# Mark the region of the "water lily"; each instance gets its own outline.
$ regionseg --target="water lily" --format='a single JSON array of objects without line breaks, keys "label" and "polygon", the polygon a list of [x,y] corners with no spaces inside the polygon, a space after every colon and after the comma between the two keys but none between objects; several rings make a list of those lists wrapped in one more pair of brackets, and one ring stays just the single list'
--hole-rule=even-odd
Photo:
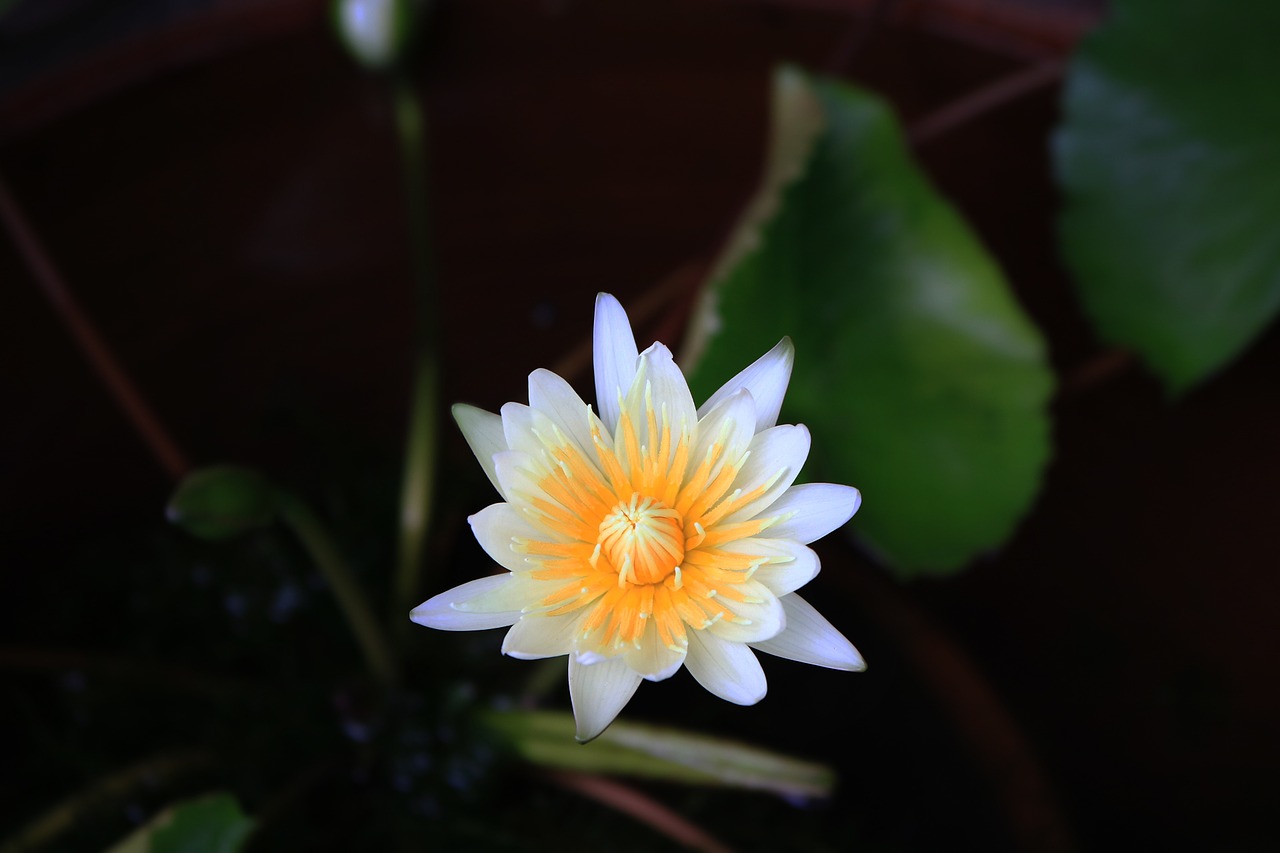
[{"label": "water lily", "polygon": [[469,445],[503,499],[468,519],[480,545],[506,571],[441,592],[411,612],[413,621],[446,631],[509,627],[501,651],[513,657],[531,659],[568,655],[569,687],[580,741],[600,734],[628,702],[642,680],[663,681],[684,666],[704,688],[729,702],[750,706],[765,696],[767,679],[752,649],[819,666],[854,671],[866,668],[856,648],[795,591],[819,573],[819,560],[808,544],[846,523],[862,500],[856,488],[831,484],[793,485],[810,449],[810,435],[803,425],[776,425],[794,359],[792,343],[786,338],[696,408],[686,381],[667,348],[658,342],[639,353],[626,314],[616,299],[603,293],[595,301],[594,360],[598,415],[559,375],[540,369],[529,376],[529,404],[507,403],[499,416],[468,405],[454,406],[454,415]]}]

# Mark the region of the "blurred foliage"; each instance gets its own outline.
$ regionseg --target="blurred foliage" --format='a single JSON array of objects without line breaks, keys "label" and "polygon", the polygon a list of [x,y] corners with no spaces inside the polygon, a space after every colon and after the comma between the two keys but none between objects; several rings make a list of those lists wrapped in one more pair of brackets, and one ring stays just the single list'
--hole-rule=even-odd
[{"label": "blurred foliage", "polygon": [[195,537],[211,541],[230,539],[252,530],[267,526],[275,520],[278,508],[278,499],[275,489],[260,473],[244,467],[224,465],[203,468],[185,476],[166,508],[167,519]]},{"label": "blurred foliage", "polygon": [[1021,311],[996,264],[953,208],[940,197],[909,156],[896,123],[883,102],[853,87],[784,69],[775,77],[772,151],[763,193],[739,227],[692,333],[699,356],[690,381],[699,400],[785,335],[793,336],[798,354],[782,420],[807,424],[814,437],[810,475],[857,485],[866,499],[853,527],[902,576],[957,571],[978,552],[1001,545],[1036,494],[1050,451],[1046,405],[1053,386],[1042,339]]},{"label": "blurred foliage", "polygon": [[107,853],[235,853],[240,850],[253,827],[253,821],[244,814],[234,797],[227,794],[216,794],[178,804],[168,809],[110,849]]},{"label": "blurred foliage", "polygon": [[1136,350],[1174,391],[1182,391],[1231,360],[1268,325],[1280,307],[1280,243],[1275,234],[1280,215],[1280,71],[1273,40],[1280,27],[1280,5],[1270,0],[1240,0],[1227,4],[1181,0],[1114,0],[1107,22],[1083,43],[1069,74],[1056,156],[1066,203],[1061,216],[1061,243],[1086,305],[1103,337]]},{"label": "blurred foliage", "polygon": [[574,741],[575,723],[572,714],[553,712],[523,712],[503,711],[483,714],[483,724],[502,735],[519,755],[533,763],[557,768],[661,779],[690,784],[715,785],[771,792],[790,798],[820,798],[828,796],[835,780],[833,772],[823,765],[782,756],[763,749],[718,738],[665,727],[615,722],[586,748]]}]

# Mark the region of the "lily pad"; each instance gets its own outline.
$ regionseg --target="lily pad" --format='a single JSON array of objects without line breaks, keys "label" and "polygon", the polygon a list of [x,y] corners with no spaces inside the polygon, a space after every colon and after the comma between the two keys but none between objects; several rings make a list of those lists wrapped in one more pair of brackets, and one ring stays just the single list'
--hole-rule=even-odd
[{"label": "lily pad", "polygon": [[1230,361],[1266,327],[1280,308],[1280,241],[1275,238],[1280,215],[1280,68],[1274,57],[1274,34],[1280,31],[1280,4],[1267,0],[1246,0],[1229,4],[1159,0],[1116,0],[1106,23],[1085,41],[1071,68],[1065,94],[1063,127],[1056,141],[1056,160],[1066,199],[1060,228],[1063,251],[1077,279],[1085,306],[1103,337],[1137,351],[1174,391],[1182,391]]},{"label": "lily pad", "polygon": [[815,437],[807,476],[856,485],[864,492],[864,505],[850,527],[903,576],[955,571],[976,554],[1003,544],[1035,496],[1050,449],[1046,406],[1053,384],[1041,336],[1019,307],[997,265],[953,208],[936,192],[909,155],[891,110],[874,96],[847,85],[784,69],[775,76],[773,136],[765,183],[718,264],[691,330],[692,384],[699,400],[786,334],[795,341],[796,361],[782,420],[807,424]]}]

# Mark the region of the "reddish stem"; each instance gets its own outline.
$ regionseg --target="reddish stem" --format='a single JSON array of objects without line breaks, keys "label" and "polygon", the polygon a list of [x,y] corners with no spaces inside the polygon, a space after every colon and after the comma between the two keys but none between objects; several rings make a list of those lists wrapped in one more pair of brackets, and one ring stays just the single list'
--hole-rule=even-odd
[{"label": "reddish stem", "polygon": [[823,578],[843,588],[886,632],[948,714],[967,747],[994,788],[1018,849],[1030,853],[1065,853],[1075,848],[1049,783],[1031,747],[1016,722],[972,660],[932,619],[897,587],[859,559],[846,559],[838,570],[824,572]]},{"label": "reddish stem", "polygon": [[629,816],[688,848],[706,853],[733,853],[731,849],[697,826],[670,809],[635,789],[615,781],[591,774],[546,769],[541,775],[551,782]]},{"label": "reddish stem", "polygon": [[[1024,0],[900,0],[893,4],[884,20],[890,26],[928,33],[1008,56],[1029,59],[1067,54],[1080,38],[1097,24],[1100,14],[1097,9],[1029,3]],[[755,5],[783,7],[787,9],[866,18],[875,14],[882,0],[747,0]]]},{"label": "reddish stem", "polygon": [[[709,269],[708,261],[699,259],[680,267],[660,280],[635,299],[630,301],[626,311],[633,330],[646,326],[657,317],[659,321],[658,333],[653,336],[653,340],[672,342],[678,339],[680,331],[687,325],[688,314]],[[554,363],[551,371],[569,380],[586,375],[591,371],[593,338],[590,333]],[[646,344],[638,340],[641,347]]]},{"label": "reddish stem", "polygon": [[1096,387],[1111,382],[1138,364],[1132,352],[1119,349],[1108,349],[1098,354],[1086,362],[1078,366],[1063,378],[1060,394],[1062,398],[1069,398],[1090,391]]},{"label": "reddish stem", "polygon": [[1061,80],[1067,65],[1059,61],[1046,61],[1022,69],[974,91],[946,105],[913,124],[908,133],[912,146],[918,148],[951,131],[1033,92]]},{"label": "reddish stem", "polygon": [[827,73],[838,76],[847,71],[857,57],[863,53],[884,23],[890,8],[897,0],[875,0],[866,14],[866,20],[851,26],[842,38],[824,66]]},{"label": "reddish stem", "polygon": [[188,468],[187,460],[128,376],[75,298],[4,182],[0,178],[0,216],[14,243],[36,282],[81,349],[86,358],[161,465],[174,480],[180,479]]}]

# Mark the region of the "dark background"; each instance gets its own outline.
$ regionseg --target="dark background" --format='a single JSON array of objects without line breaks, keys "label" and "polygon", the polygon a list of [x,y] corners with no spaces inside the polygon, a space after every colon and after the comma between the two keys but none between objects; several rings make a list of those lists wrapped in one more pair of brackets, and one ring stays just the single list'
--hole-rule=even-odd
[{"label": "dark background", "polygon": [[[1010,543],[954,578],[890,584],[844,543],[826,543],[823,572],[811,593],[872,664],[855,683],[770,660],[772,727],[727,706],[691,712],[704,729],[725,718],[738,736],[836,763],[874,849],[934,849],[948,840],[1019,849],[1271,849],[1280,754],[1276,602],[1280,408],[1275,391],[1280,341],[1274,328],[1225,371],[1175,400],[1147,372],[1093,338],[1056,251],[1049,142],[1057,117],[1058,84],[1049,82],[995,109],[944,125],[916,146],[923,165],[1003,264],[1025,309],[1045,332],[1061,387],[1053,405],[1056,449],[1040,498]],[[0,21],[0,172],[87,313],[194,464],[233,459],[321,481],[326,465],[279,414],[301,406],[383,462],[398,452],[409,374],[411,287],[392,121],[385,86],[355,70],[329,33],[320,2],[79,3],[21,3]],[[830,72],[886,95],[909,129],[936,128],[940,111],[996,80],[1063,59],[1101,13],[1097,2],[533,2],[473,0],[440,4],[413,70],[428,108],[433,211],[442,291],[446,397],[492,408],[523,396],[527,371],[554,366],[583,388],[586,366],[569,358],[589,340],[591,297],[608,289],[633,309],[640,341],[677,339],[692,287],[755,186],[764,153],[769,73],[780,60]],[[83,545],[122,526],[155,524],[173,483],[119,413],[7,238],[0,241],[0,365],[5,403],[0,430],[0,634],[12,646],[112,645],[116,635],[78,636],[58,616],[82,585]],[[662,686],[643,689],[627,715],[681,725]],[[446,475],[462,477],[469,463],[463,442],[446,429]],[[443,501],[454,524],[483,500],[469,490]],[[5,674],[19,692],[45,674]],[[22,784],[6,772],[1,795]]]}]

